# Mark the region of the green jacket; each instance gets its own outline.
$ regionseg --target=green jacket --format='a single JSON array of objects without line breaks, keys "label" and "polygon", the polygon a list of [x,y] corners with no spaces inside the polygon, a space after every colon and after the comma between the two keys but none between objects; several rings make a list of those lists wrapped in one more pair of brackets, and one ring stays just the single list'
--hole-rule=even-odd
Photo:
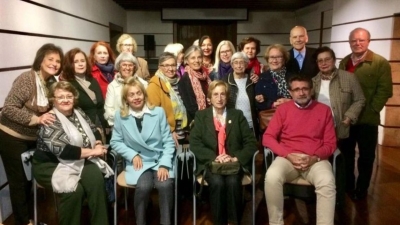
[{"label": "green jacket", "polygon": [[[393,95],[392,86],[392,82],[391,69],[390,65],[386,59],[379,55],[369,50],[368,51],[363,62],[362,62],[356,66],[354,73],[357,77],[359,81],[364,94],[366,100],[364,109],[361,112],[357,124],[361,124],[380,125],[380,112],[385,105],[387,101]],[[339,68],[345,70],[351,55],[347,55],[340,63]]]},{"label": "green jacket", "polygon": [[[242,111],[234,109],[227,109],[226,118],[226,140],[225,145],[227,154],[233,157],[237,157],[242,166],[247,170],[251,172],[252,158],[257,149],[256,139],[253,133],[250,129],[246,119],[243,114]],[[194,126],[191,131],[190,136],[190,145],[191,151],[195,154],[197,166],[196,173],[197,174],[204,170],[206,164],[210,163],[216,159],[218,150],[217,135],[214,125],[213,118],[213,106],[195,113]]]}]

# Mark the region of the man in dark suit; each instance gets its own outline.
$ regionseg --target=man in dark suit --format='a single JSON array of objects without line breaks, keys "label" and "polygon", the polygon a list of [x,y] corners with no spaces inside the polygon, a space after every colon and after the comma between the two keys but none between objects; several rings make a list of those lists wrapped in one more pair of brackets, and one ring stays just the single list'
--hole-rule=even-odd
[{"label": "man in dark suit", "polygon": [[287,70],[289,74],[299,74],[304,75],[311,78],[317,75],[319,70],[316,61],[313,57],[313,55],[316,49],[315,48],[307,47],[305,46],[308,41],[308,37],[306,28],[301,26],[295,26],[290,33],[290,42],[293,48],[289,50],[290,58],[286,65]]}]

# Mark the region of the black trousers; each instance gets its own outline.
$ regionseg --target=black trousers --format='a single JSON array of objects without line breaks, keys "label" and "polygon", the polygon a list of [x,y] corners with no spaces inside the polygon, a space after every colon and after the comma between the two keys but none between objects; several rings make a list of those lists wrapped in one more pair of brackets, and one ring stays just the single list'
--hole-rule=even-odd
[{"label": "black trousers", "polygon": [[[378,125],[373,125],[362,124],[358,125],[350,126],[350,134],[348,138],[342,140],[340,145],[340,149],[345,158],[346,180],[346,190],[351,190],[358,189],[362,191],[367,191],[369,186],[373,170],[373,165],[375,158],[375,152],[377,143],[378,131]],[[359,153],[359,157],[357,163],[358,170],[359,174],[357,180],[356,180],[354,172],[355,164],[355,148],[357,143],[358,145]]]},{"label": "black trousers", "polygon": [[30,212],[29,201],[31,197],[31,191],[32,183],[26,179],[26,176],[23,168],[21,156],[22,153],[30,149],[36,148],[36,141],[22,140],[24,139],[17,138],[10,135],[1,130],[0,131],[0,154],[2,158],[10,189],[10,195],[12,207],[15,223],[17,225],[25,225],[29,223],[30,216]]}]

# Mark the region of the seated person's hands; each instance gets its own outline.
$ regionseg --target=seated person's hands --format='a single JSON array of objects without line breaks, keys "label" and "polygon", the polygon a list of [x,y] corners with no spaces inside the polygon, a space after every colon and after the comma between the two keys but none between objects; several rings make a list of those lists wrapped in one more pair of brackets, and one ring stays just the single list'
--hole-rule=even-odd
[{"label": "seated person's hands", "polygon": [[107,148],[103,145],[102,145],[100,141],[100,145],[99,143],[98,145],[96,140],[96,144],[94,148],[91,153],[91,157],[104,157],[104,156],[107,152]]},{"label": "seated person's hands", "polygon": [[222,154],[218,156],[217,156],[215,160],[215,161],[219,163],[234,162],[238,161],[239,160],[235,157],[231,157],[230,155],[226,154]]},{"label": "seated person's hands", "polygon": [[138,170],[142,169],[143,165],[142,159],[141,159],[140,155],[136,155],[133,159],[132,161],[133,163],[134,170],[138,171]]},{"label": "seated person's hands", "polygon": [[318,161],[318,157],[316,156],[311,156],[306,154],[296,153],[290,153],[292,154],[288,154],[286,158],[287,159],[293,164],[294,168],[300,170],[305,171],[309,169],[312,165]]},{"label": "seated person's hands", "polygon": [[163,167],[159,167],[157,174],[158,180],[160,181],[164,181],[168,179],[169,178],[169,174],[167,169]]}]

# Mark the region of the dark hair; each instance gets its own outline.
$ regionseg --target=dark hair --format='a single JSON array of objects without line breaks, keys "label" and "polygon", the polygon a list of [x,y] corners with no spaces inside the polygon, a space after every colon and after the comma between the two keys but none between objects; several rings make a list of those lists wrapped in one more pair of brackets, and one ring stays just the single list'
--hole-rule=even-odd
[{"label": "dark hair", "polygon": [[77,48],[74,48],[72,49],[66,53],[64,58],[65,60],[63,64],[63,71],[62,78],[68,81],[76,80],[75,79],[75,74],[76,74],[75,70],[75,66],[74,61],[75,57],[78,53],[82,53],[83,54],[86,61],[86,67],[85,76],[90,77],[92,77],[91,70],[88,59],[86,55],[81,49]]},{"label": "dark hair", "polygon": [[[211,37],[207,35],[203,35],[199,40],[199,45],[198,45],[200,48],[200,50],[203,43],[206,39],[210,39],[210,41],[212,45],[212,51],[211,56],[210,54],[211,63],[214,64],[215,56],[215,49],[213,44],[212,43],[212,41]],[[203,56],[204,58],[204,55]]]},{"label": "dark hair", "polygon": [[326,52],[328,52],[330,54],[334,61],[336,61],[336,57],[334,51],[330,48],[327,46],[322,46],[324,47],[320,47],[317,49],[316,50],[313,55],[313,57],[316,61],[317,59],[319,54]]},{"label": "dark hair", "polygon": [[[40,47],[36,53],[36,55],[32,66],[33,70],[38,71],[39,71],[42,63],[46,55],[51,53],[55,53],[59,54],[61,62],[60,63],[62,66],[63,60],[63,53],[62,49],[58,46],[55,46],[55,45],[51,43],[47,43]],[[57,75],[61,73],[61,67],[60,67],[59,71],[55,74]]]},{"label": "dark hair", "polygon": [[115,55],[112,50],[109,44],[103,41],[99,41],[95,43],[91,46],[89,57],[89,62],[91,66],[95,65],[95,61],[94,57],[95,53],[95,49],[99,46],[104,46],[106,48],[109,55],[109,57],[108,62],[112,62],[110,63],[115,64]]},{"label": "dark hair", "polygon": [[306,82],[309,84],[309,88],[312,89],[313,87],[313,83],[311,79],[312,78],[306,77],[308,76],[301,75],[295,74],[297,75],[292,75],[289,79],[288,84],[287,82],[288,88],[287,86],[288,90],[291,90],[291,83],[295,81],[299,81]]},{"label": "dark hair", "polygon": [[242,39],[242,40],[239,44],[239,51],[243,51],[245,45],[253,42],[256,44],[256,54],[257,56],[260,52],[260,40],[257,39],[253,37],[249,37]]}]

